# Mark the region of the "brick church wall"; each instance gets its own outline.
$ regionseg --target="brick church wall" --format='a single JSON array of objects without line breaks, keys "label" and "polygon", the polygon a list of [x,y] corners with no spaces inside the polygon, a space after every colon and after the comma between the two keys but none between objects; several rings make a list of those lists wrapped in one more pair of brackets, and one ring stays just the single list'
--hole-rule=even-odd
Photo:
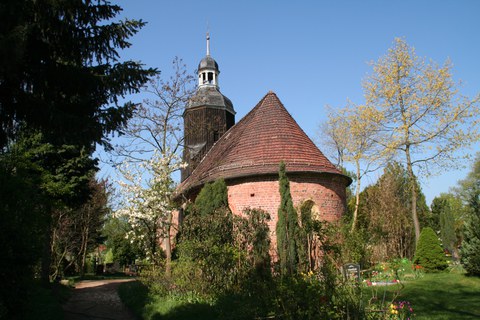
[{"label": "brick church wall", "polygon": [[[304,201],[313,201],[318,211],[318,218],[325,221],[334,222],[339,220],[343,214],[345,209],[346,187],[345,178],[340,176],[328,174],[314,174],[310,173],[302,174],[287,174],[290,182],[290,187],[293,203],[296,210]],[[269,213],[271,218],[269,225],[272,243],[272,249],[276,248],[276,235],[275,231],[277,220],[277,213],[280,202],[279,184],[277,175],[270,176],[247,177],[226,181],[228,188],[228,199],[230,208],[234,214],[241,215],[245,209],[252,208],[256,208],[261,209]]]}]

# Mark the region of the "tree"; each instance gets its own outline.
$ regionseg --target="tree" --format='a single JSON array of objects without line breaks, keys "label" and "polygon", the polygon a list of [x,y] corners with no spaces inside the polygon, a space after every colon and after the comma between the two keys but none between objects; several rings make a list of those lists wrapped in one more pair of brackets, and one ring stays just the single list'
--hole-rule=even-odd
[{"label": "tree", "polygon": [[[123,144],[118,145],[113,152],[113,163],[123,168],[120,172],[126,175],[124,179],[129,180],[131,184],[140,183],[141,179],[133,182],[128,176],[135,171],[137,176],[146,175],[142,170],[147,170],[147,174],[159,174],[163,177],[156,177],[156,182],[152,185],[136,185],[138,190],[143,189],[143,193],[151,192],[151,197],[155,194],[171,204],[150,216],[165,221],[160,224],[162,229],[160,237],[157,236],[157,231],[153,228],[149,228],[149,235],[145,235],[152,240],[163,240],[166,257],[166,271],[169,275],[172,250],[171,237],[172,216],[173,206],[171,205],[173,192],[173,181],[171,176],[166,176],[167,171],[171,174],[184,166],[179,154],[183,142],[182,131],[182,116],[189,99],[193,93],[192,81],[193,77],[187,74],[186,68],[181,59],[175,58],[172,63],[174,72],[168,81],[159,76],[151,80],[144,90],[154,96],[152,99],[147,99],[134,110],[133,116],[129,121],[124,131]],[[152,201],[144,201],[143,205],[150,206]],[[146,189],[155,187],[160,189],[147,191]],[[139,210],[140,203],[136,202],[137,210]],[[151,208],[143,208],[147,211]]]},{"label": "tree", "polygon": [[196,210],[202,214],[209,214],[220,208],[228,208],[228,190],[225,182],[223,179],[219,179],[214,182],[205,184],[195,200],[195,206]]},{"label": "tree", "polygon": [[[26,233],[16,235],[20,238],[30,239],[30,243],[44,243],[42,277],[47,282],[50,269],[51,214],[59,202],[72,203],[73,199],[81,199],[84,193],[76,191],[88,189],[88,166],[94,162],[90,158],[96,143],[109,147],[108,136],[119,131],[131,114],[134,105],[131,101],[120,105],[119,99],[128,94],[138,92],[140,88],[157,70],[144,68],[140,63],[131,61],[120,62],[119,51],[130,46],[128,39],[141,29],[145,23],[137,20],[109,21],[120,13],[121,8],[106,1],[20,0],[4,0],[0,6],[0,106],[0,153],[10,159],[5,163],[4,174],[15,182],[21,175],[35,175],[22,184],[10,183],[1,190],[0,198],[4,199],[10,195],[31,194],[29,198],[19,196],[11,199],[13,204],[17,201],[28,202],[4,209],[17,221],[27,221],[33,213],[40,213],[33,221],[41,217],[40,229],[30,231],[18,228]],[[26,127],[34,135],[40,135],[46,152],[37,152],[40,147],[32,147],[37,151],[29,152],[25,147],[21,153],[14,150],[22,139],[21,135]],[[27,274],[8,278],[13,283],[20,283]],[[29,268],[38,261],[31,259]],[[12,190],[13,186],[25,189]],[[28,273],[28,277],[33,278],[33,273]],[[7,254],[14,255],[15,249]],[[22,210],[29,207],[36,210]],[[16,163],[9,160],[20,159]],[[6,224],[7,228],[16,224]]]},{"label": "tree", "polygon": [[39,271],[44,284],[48,284],[51,271],[51,252],[52,228],[54,224],[53,213],[63,208],[77,208],[88,199],[90,192],[88,185],[89,178],[94,172],[96,162],[90,158],[84,148],[68,145],[55,146],[44,141],[42,134],[23,128],[17,135],[17,141],[8,146],[9,151],[5,153],[0,153],[0,172],[1,180],[0,196],[2,200],[0,204],[2,252],[2,262],[0,270],[5,279],[0,298],[0,309],[6,308],[7,315],[23,310],[21,306],[27,285],[34,277],[35,267]]},{"label": "tree", "polygon": [[[394,162],[387,165],[382,176],[378,180],[375,185],[367,187],[361,194],[361,199],[359,215],[359,229],[365,230],[370,236],[370,242],[373,248],[373,260],[377,261],[400,257],[405,257],[409,258],[413,257],[415,247],[413,226],[408,214],[411,210],[409,206],[410,193],[408,172],[401,164]],[[423,194],[419,191],[417,195],[417,211],[423,215],[428,211]]]},{"label": "tree", "polygon": [[[120,209],[116,211],[116,216],[125,217],[131,226],[131,231],[127,234],[131,241],[137,242],[139,247],[144,249],[145,256],[155,265],[160,265],[161,251],[159,247],[162,240],[166,240],[168,246],[170,242],[170,233],[172,222],[172,213],[175,208],[172,199],[175,187],[171,174],[184,166],[176,155],[167,149],[166,156],[155,151],[151,159],[142,163],[138,166],[131,166],[126,161],[120,169],[124,179],[119,181],[123,197]],[[171,248],[167,246],[166,273],[170,274]]]},{"label": "tree", "polygon": [[115,147],[112,153],[113,157],[110,161],[114,164],[120,164],[125,161],[133,163],[142,162],[151,157],[154,151],[164,155],[168,152],[178,154],[183,144],[183,114],[189,100],[194,93],[193,76],[187,73],[186,67],[181,58],[175,57],[172,62],[173,74],[166,81],[163,76],[158,75],[150,79],[143,91],[151,97],[145,100],[134,109],[132,116],[123,130],[122,142]]},{"label": "tree", "polygon": [[[224,200],[228,199],[226,186],[223,179],[204,185],[193,206],[190,207],[180,229],[178,245],[178,261],[177,268],[174,272],[183,287],[187,287],[190,291],[194,291],[204,295],[214,295],[231,290],[238,279],[240,270],[237,266],[237,256],[242,263],[245,258],[235,246],[234,222],[235,218]],[[214,200],[209,202],[209,198]]]},{"label": "tree", "polygon": [[[55,223],[53,216],[56,212],[67,209],[70,213],[77,209],[88,200],[91,194],[91,190],[88,184],[96,169],[96,160],[91,159],[86,148],[73,145],[54,145],[46,141],[42,133],[22,127],[17,134],[17,141],[9,147],[9,155],[17,158],[21,158],[24,165],[30,166],[31,174],[37,177],[36,192],[42,195],[43,201],[36,203],[41,209],[44,221],[43,240],[41,275],[43,283],[48,284],[51,274],[52,242]],[[15,171],[15,164],[10,170]]]},{"label": "tree", "polygon": [[423,228],[417,245],[414,263],[421,265],[427,271],[435,271],[444,270],[448,265],[444,252],[440,243],[440,241],[434,231],[429,227],[425,227],[427,228]]},{"label": "tree", "polygon": [[381,140],[380,133],[378,129],[378,125],[382,116],[376,109],[368,106],[358,106],[350,104],[338,111],[330,110],[327,123],[323,127],[324,139],[327,140],[327,145],[331,145],[336,152],[339,166],[343,167],[344,162],[353,162],[355,166],[355,179],[356,183],[355,192],[355,203],[351,225],[351,232],[355,231],[357,220],[360,200],[361,180],[365,175],[376,170],[380,167],[381,154],[386,150],[380,148],[375,142]]},{"label": "tree", "polygon": [[443,193],[439,196],[434,198],[431,206],[432,216],[435,221],[434,225],[437,225],[437,229],[433,229],[439,232],[443,247],[447,249],[452,255],[454,259],[458,259],[459,255],[458,248],[461,244],[463,236],[463,229],[465,213],[465,208],[460,198],[451,193]]},{"label": "tree", "polygon": [[373,64],[373,73],[363,83],[367,105],[375,108],[383,115],[379,126],[388,139],[377,142],[382,146],[393,152],[402,154],[410,180],[409,185],[411,192],[411,216],[414,227],[416,242],[420,235],[420,226],[416,203],[418,190],[414,178],[414,168],[419,169],[418,173],[429,173],[437,169],[447,168],[451,169],[453,165],[457,165],[457,152],[479,139],[478,128],[478,105],[479,97],[469,99],[458,94],[458,85],[452,78],[451,71],[452,67],[449,61],[440,67],[432,62],[428,63],[416,56],[414,48],[409,46],[404,39],[396,38],[393,46],[386,55]]},{"label": "tree", "polygon": [[291,197],[289,181],[286,175],[286,166],[284,162],[281,161],[279,169],[279,188],[281,200],[278,211],[278,219],[276,227],[278,257],[280,266],[280,273],[284,276],[295,274],[298,261],[297,239],[299,231],[298,218],[297,213],[293,206],[293,202]]},{"label": "tree", "polygon": [[31,166],[30,162],[24,154],[10,153],[8,155],[0,154],[0,193],[1,197],[0,206],[0,240],[2,244],[1,248],[0,273],[4,281],[0,289],[0,317],[8,318],[16,314],[24,309],[22,305],[24,298],[29,291],[29,280],[33,278],[34,268],[40,263],[45,235],[47,228],[44,209],[46,200],[43,194],[39,192],[38,186],[41,182],[41,175],[37,169]]},{"label": "tree", "polygon": [[467,214],[461,250],[461,262],[468,273],[475,275],[480,275],[480,154],[477,154],[472,170],[467,176],[466,179],[460,181],[457,191],[467,208]]},{"label": "tree", "polygon": [[92,175],[89,183],[90,193],[90,197],[85,203],[76,208],[64,207],[53,212],[52,237],[51,249],[53,262],[52,265],[52,272],[50,278],[54,279],[73,266],[76,272],[81,275],[85,274],[87,254],[92,251],[100,243],[101,231],[103,225],[106,217],[110,210],[108,206],[108,196],[107,192],[106,181],[96,181]]},{"label": "tree", "polygon": [[71,1],[53,0],[5,0],[0,8],[0,18],[3,22],[0,31],[0,124],[3,129],[0,133],[0,147],[5,147],[10,139],[15,138],[18,125],[25,122],[29,128],[40,130],[47,141],[57,144],[76,144],[87,147],[93,152],[94,142],[108,146],[107,135],[116,132],[130,117],[134,104],[130,102],[120,105],[118,99],[126,94],[138,92],[140,88],[157,70],[145,68],[138,62],[130,61],[120,62],[118,50],[130,47],[128,40],[146,24],[140,20],[108,21],[120,13],[122,9],[104,0],[94,2],[78,0]]},{"label": "tree", "polygon": [[125,219],[117,218],[109,215],[102,229],[102,236],[106,238],[105,245],[113,251],[113,260],[118,262],[122,266],[127,266],[134,263],[137,258],[141,259],[146,257],[142,256],[142,252],[135,242],[132,243],[127,237],[127,235],[131,230],[130,226]]}]

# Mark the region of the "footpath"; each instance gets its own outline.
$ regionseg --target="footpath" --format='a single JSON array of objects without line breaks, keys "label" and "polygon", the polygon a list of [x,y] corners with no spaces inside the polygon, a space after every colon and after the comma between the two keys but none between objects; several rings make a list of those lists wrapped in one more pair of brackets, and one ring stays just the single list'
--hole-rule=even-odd
[{"label": "footpath", "polygon": [[122,279],[118,280],[104,280],[82,281],[77,283],[69,300],[63,306],[65,320],[100,320],[104,319],[119,320],[136,320],[134,316],[122,303],[117,292],[118,286],[123,282],[132,281],[132,279]]}]

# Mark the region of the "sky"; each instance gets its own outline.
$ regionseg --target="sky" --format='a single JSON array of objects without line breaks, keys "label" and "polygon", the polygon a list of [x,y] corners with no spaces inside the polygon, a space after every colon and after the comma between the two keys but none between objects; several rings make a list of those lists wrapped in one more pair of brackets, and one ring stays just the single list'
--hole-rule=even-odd
[{"label": "sky", "polygon": [[[326,105],[336,108],[343,107],[348,99],[357,104],[364,103],[361,81],[372,71],[370,63],[385,55],[396,37],[402,37],[415,49],[418,56],[442,64],[449,58],[453,64],[453,79],[463,82],[459,92],[472,98],[480,92],[480,0],[425,0],[371,1],[313,0],[309,1],[259,0],[224,1],[200,0],[111,0],[124,8],[120,18],[141,19],[147,22],[146,26],[130,40],[132,47],[120,53],[122,58],[140,61],[147,66],[158,68],[164,77],[170,76],[172,59],[176,56],[182,58],[189,72],[194,73],[200,61],[206,54],[206,31],[210,33],[210,55],[218,62],[220,71],[219,82],[221,92],[233,101],[237,122],[257,104],[268,91],[274,91],[292,116],[312,140],[319,141],[319,125],[326,120]],[[468,173],[472,163],[466,162],[463,170],[447,170],[438,176],[421,179],[421,185],[429,206],[434,197],[447,191]],[[365,184],[374,183],[381,171],[366,178]],[[109,175],[113,169],[104,166],[100,174]],[[478,142],[470,151],[474,153],[480,150]],[[142,101],[141,94],[132,98],[136,101]]]}]

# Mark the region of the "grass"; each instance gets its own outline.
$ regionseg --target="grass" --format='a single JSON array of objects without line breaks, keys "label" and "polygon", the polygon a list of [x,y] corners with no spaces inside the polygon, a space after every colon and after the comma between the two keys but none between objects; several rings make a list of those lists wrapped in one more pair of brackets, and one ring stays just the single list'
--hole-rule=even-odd
[{"label": "grass", "polygon": [[171,320],[180,319],[184,320],[193,319],[204,320],[217,318],[213,307],[209,304],[196,301],[188,301],[176,299],[172,297],[167,297],[153,296],[149,295],[147,287],[138,282],[132,282],[122,283],[119,287],[119,295],[124,304],[128,306],[133,313],[140,319],[151,320]]},{"label": "grass", "polygon": [[[430,320],[463,319],[467,320],[480,319],[480,277],[470,277],[457,273],[437,273],[435,274],[425,274],[423,278],[407,281],[396,300],[399,301],[404,300],[409,301],[414,309],[415,319],[420,320]],[[140,319],[154,320],[197,319],[217,319],[215,308],[208,304],[195,301],[190,302],[169,297],[149,296],[147,288],[139,282],[130,282],[120,285],[120,295],[125,304],[131,308]],[[392,297],[395,290],[394,286],[370,287],[365,291],[367,295],[371,294],[370,290],[376,291],[380,299],[385,292],[387,301]]]},{"label": "grass", "polygon": [[[466,319],[480,319],[480,278],[474,277],[468,277],[463,274],[453,273],[433,273],[431,274],[426,274],[423,278],[406,282],[405,286],[396,299],[397,301],[404,300],[409,301],[413,306],[415,315],[415,319],[421,320]],[[395,288],[384,287],[381,289],[377,288],[379,297],[382,295],[381,290],[386,290],[387,297],[391,297]]]}]

